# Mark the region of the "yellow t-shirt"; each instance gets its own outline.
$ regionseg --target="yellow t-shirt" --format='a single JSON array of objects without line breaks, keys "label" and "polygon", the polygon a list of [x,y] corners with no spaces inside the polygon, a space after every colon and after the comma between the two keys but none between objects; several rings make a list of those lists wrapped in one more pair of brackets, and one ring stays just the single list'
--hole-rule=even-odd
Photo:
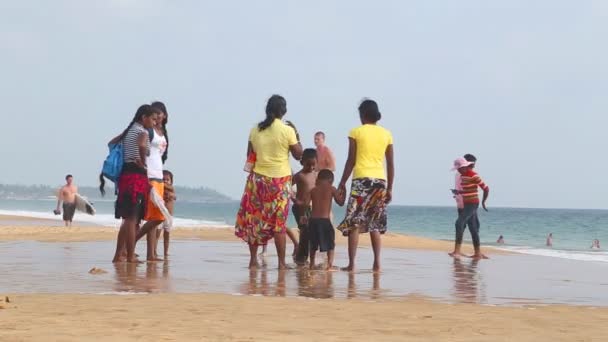
[{"label": "yellow t-shirt", "polygon": [[289,162],[289,147],[298,143],[294,129],[284,123],[280,119],[275,119],[271,126],[261,131],[257,126],[253,128],[250,133],[249,139],[256,154],[256,159],[253,172],[265,176],[273,178],[280,178],[292,175],[291,168]]},{"label": "yellow t-shirt", "polygon": [[378,125],[366,124],[351,130],[348,136],[356,141],[356,160],[354,170],[353,179],[362,178],[373,178],[386,180],[386,175],[384,166],[385,154],[387,147],[393,144],[392,134],[386,129]]}]

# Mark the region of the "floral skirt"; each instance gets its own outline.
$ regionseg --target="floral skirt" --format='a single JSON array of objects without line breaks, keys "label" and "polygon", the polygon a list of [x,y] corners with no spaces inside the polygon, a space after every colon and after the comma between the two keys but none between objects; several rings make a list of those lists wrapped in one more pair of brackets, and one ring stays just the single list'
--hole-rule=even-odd
[{"label": "floral skirt", "polygon": [[279,178],[273,178],[251,173],[248,178],[236,220],[235,229],[235,235],[251,245],[266,245],[268,241],[272,239],[275,233],[285,233],[288,214],[289,202],[289,197],[291,186],[291,176]]},{"label": "floral skirt", "polygon": [[348,236],[352,230],[359,229],[359,233],[364,233],[377,231],[383,234],[387,231],[386,196],[386,181],[381,179],[365,178],[361,178],[352,180],[351,191],[345,218],[337,228],[344,236]]}]

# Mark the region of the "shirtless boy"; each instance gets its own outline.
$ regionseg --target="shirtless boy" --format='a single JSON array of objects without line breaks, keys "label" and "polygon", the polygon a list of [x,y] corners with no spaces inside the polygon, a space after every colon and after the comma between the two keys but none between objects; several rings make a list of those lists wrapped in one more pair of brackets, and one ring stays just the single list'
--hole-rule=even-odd
[{"label": "shirtless boy", "polygon": [[58,198],[56,210],[53,212],[57,215],[61,214],[60,206],[63,210],[63,220],[66,227],[71,227],[76,208],[75,198],[78,191],[78,189],[73,183],[73,176],[69,174],[65,177],[66,185],[62,186],[58,191],[57,198]]},{"label": "shirtless boy", "polygon": [[338,205],[343,206],[345,201],[345,191],[339,191],[333,186],[334,176],[330,170],[325,169],[320,171],[317,178],[315,187],[311,190],[310,195],[312,203],[312,212],[310,220],[308,222],[308,227],[310,234],[310,268],[315,269],[315,256],[317,248],[322,252],[327,252],[327,270],[334,270],[333,266],[335,242],[335,231],[330,219],[333,199]]},{"label": "shirtless boy", "polygon": [[296,197],[293,199],[294,203],[292,210],[300,232],[299,237],[299,242],[295,257],[296,264],[300,265],[304,265],[307,261],[309,250],[309,241],[307,225],[302,223],[304,218],[309,218],[311,213],[310,200],[310,191],[315,185],[317,174],[316,168],[317,164],[317,153],[315,149],[305,149],[301,161],[303,168],[293,176],[293,181],[297,188]]}]

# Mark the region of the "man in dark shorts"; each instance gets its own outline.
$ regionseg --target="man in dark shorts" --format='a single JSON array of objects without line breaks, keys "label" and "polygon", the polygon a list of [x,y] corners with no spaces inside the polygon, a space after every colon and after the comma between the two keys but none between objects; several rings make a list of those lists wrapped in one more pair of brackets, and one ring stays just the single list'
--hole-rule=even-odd
[{"label": "man in dark shorts", "polygon": [[316,251],[327,252],[327,265],[326,270],[330,271],[334,269],[333,265],[335,242],[335,231],[330,219],[333,199],[338,205],[343,206],[345,201],[345,191],[339,191],[333,186],[334,176],[332,171],[325,169],[319,172],[317,178],[315,187],[311,190],[310,194],[312,205],[312,211],[310,220],[308,222],[308,227],[310,239],[310,269],[316,268],[315,261],[315,257]]},{"label": "man in dark shorts", "polygon": [[[59,189],[57,197],[58,199],[57,203],[57,207],[54,212],[57,216],[63,211],[63,220],[66,227],[71,227],[76,208],[76,195],[79,189],[73,183],[73,176],[69,174],[65,178],[66,184]],[[60,210],[60,206],[64,210]]]}]

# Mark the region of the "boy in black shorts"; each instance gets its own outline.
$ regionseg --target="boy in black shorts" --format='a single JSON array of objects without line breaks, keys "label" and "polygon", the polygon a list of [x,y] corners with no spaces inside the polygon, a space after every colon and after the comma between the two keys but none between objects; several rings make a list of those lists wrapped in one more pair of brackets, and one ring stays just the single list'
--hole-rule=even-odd
[{"label": "boy in black shorts", "polygon": [[334,177],[333,172],[327,169],[319,171],[315,186],[310,193],[312,205],[312,213],[308,225],[310,237],[310,269],[315,269],[315,255],[318,248],[322,252],[327,252],[328,258],[327,270],[334,270],[333,266],[335,242],[335,231],[330,219],[332,204],[333,199],[338,205],[343,206],[345,201],[345,193],[336,189],[333,185]]}]

